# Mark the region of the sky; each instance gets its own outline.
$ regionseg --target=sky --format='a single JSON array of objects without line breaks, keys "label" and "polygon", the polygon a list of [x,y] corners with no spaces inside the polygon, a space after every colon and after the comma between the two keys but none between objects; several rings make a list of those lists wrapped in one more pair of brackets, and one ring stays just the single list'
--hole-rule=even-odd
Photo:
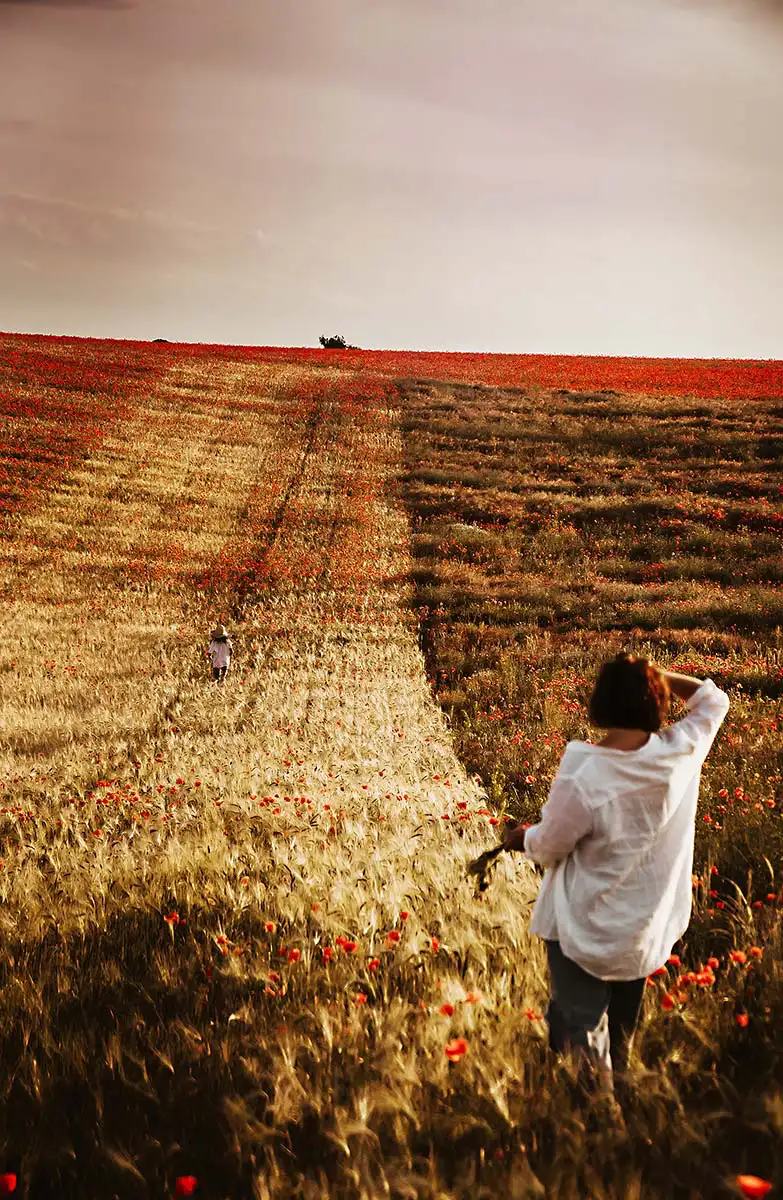
[{"label": "sky", "polygon": [[361,348],[783,359],[783,3],[755,0],[267,0],[0,0],[0,330],[255,345],[316,346],[320,335],[340,334]]}]

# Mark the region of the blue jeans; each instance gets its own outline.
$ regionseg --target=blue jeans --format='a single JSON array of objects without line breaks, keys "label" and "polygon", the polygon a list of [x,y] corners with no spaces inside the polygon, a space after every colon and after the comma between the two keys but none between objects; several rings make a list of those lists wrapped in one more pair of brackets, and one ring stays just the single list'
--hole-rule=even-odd
[{"label": "blue jeans", "polygon": [[574,1049],[597,1071],[599,1083],[609,1091],[613,1090],[613,1072],[626,1071],[631,1040],[640,1014],[647,978],[624,981],[605,981],[591,975],[563,954],[558,941],[546,940],[552,987],[550,1003],[546,1014],[549,1025],[549,1045],[556,1053]]}]

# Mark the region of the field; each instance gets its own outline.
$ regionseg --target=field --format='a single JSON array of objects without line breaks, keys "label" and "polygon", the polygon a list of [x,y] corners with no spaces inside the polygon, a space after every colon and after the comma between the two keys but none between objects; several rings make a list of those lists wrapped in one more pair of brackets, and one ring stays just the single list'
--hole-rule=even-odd
[{"label": "field", "polygon": [[[384,354],[111,343],[2,335],[0,411],[0,678],[0,978],[0,1187],[27,1198],[245,1197],[609,1198],[739,1196],[743,1174],[778,1182],[783,1174],[781,903],[783,689],[781,576],[783,365]],[[539,878],[527,862],[504,855],[483,898],[465,877],[467,861],[496,840],[507,814],[535,819],[567,738],[589,736],[583,705],[599,661],[628,640],[666,665],[713,676],[733,702],[703,775],[691,930],[648,990],[623,1128],[575,1098],[571,1065],[546,1049],[546,957],[526,929]],[[204,650],[215,621],[229,626],[237,656],[224,686],[211,683]]]}]

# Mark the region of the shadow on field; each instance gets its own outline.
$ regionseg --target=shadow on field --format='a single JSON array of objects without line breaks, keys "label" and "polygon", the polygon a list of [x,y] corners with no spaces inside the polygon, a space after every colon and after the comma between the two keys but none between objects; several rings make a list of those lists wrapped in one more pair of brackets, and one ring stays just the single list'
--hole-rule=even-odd
[{"label": "shadow on field", "polygon": [[[351,1024],[357,969],[346,961],[335,965],[326,999],[313,995],[313,973],[290,968],[260,917],[247,914],[221,948],[220,915],[207,906],[188,910],[187,919],[167,926],[160,913],[129,912],[110,916],[103,929],[63,938],[55,929],[36,942],[10,950],[0,966],[0,1057],[4,1066],[0,1112],[0,1164],[20,1177],[21,1195],[32,1200],[83,1200],[87,1197],[154,1198],[171,1195],[178,1175],[196,1175],[199,1195],[230,1198],[254,1195],[254,1181],[261,1175],[273,1196],[299,1195],[296,1181],[321,1179],[331,1195],[358,1196],[350,1181],[357,1152],[380,1179],[389,1163],[399,1159],[401,1171],[424,1178],[433,1164],[446,1180],[484,1164],[486,1146],[511,1148],[508,1125],[494,1133],[476,1098],[455,1084],[446,1104],[441,1091],[416,1084],[416,1118],[402,1097],[399,1110],[376,1113],[371,1138],[357,1136],[352,1160],[339,1129],[355,1090],[382,1084],[383,1046],[373,1047],[374,1027]],[[386,980],[397,997],[419,989],[413,969]],[[285,941],[292,932],[278,926],[275,936]],[[331,1007],[336,1009],[330,1035],[326,1033]]]},{"label": "shadow on field", "polygon": [[[506,1111],[468,1085],[467,1073],[455,1068],[445,1089],[424,1075],[390,1081],[386,1021],[390,995],[410,1003],[411,1019],[419,1022],[420,981],[409,963],[392,967],[379,986],[379,1021],[372,1021],[373,997],[358,1018],[349,998],[356,986],[356,970],[346,959],[336,963],[323,999],[304,960],[291,970],[259,917],[246,913],[221,948],[220,914],[207,905],[189,910],[186,921],[168,926],[158,912],[115,914],[102,929],[65,938],[54,930],[34,944],[9,950],[0,969],[0,1054],[4,1066],[0,1112],[0,1163],[19,1176],[26,1199],[149,1198],[170,1195],[178,1175],[195,1175],[205,1197],[250,1197],[260,1177],[274,1196],[302,1195],[297,1183],[306,1177],[337,1198],[360,1196],[359,1178],[381,1194],[387,1176],[413,1181],[417,1196],[435,1197],[427,1181],[436,1178],[458,1197],[505,1194],[513,1185],[520,1196],[561,1195],[618,1197],[629,1180],[645,1178],[645,1197],[722,1196],[715,1150],[722,1139],[743,1136],[743,1155],[762,1164],[770,1157],[769,1134],[760,1123],[762,1102],[749,1084],[766,1076],[765,1063],[746,1062],[743,1071],[724,1054],[717,1074],[733,1076],[731,1086],[705,1070],[703,1047],[679,1028],[674,1065],[669,1035],[645,1037],[646,1069],[625,1110],[633,1140],[607,1122],[601,1106],[580,1107],[566,1066],[553,1067],[522,1011],[486,1015],[525,1046]],[[375,1088],[387,1098],[358,1129],[351,1097]],[[293,931],[275,931],[284,943]]]}]

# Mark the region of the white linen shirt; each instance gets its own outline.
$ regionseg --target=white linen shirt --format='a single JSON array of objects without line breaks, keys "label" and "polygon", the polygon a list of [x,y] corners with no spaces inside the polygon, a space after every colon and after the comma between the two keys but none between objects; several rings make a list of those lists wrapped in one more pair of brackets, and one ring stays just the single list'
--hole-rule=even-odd
[{"label": "white linen shirt", "polygon": [[563,954],[592,975],[605,980],[630,980],[645,977],[664,963],[689,924],[692,902],[692,877],[695,823],[701,768],[729,706],[728,696],[707,678],[686,703],[687,716],[651,735],[641,748],[630,752],[579,741],[568,742],[539,822],[526,830],[525,855],[546,869],[530,922],[530,931],[543,938],[559,941]]}]

